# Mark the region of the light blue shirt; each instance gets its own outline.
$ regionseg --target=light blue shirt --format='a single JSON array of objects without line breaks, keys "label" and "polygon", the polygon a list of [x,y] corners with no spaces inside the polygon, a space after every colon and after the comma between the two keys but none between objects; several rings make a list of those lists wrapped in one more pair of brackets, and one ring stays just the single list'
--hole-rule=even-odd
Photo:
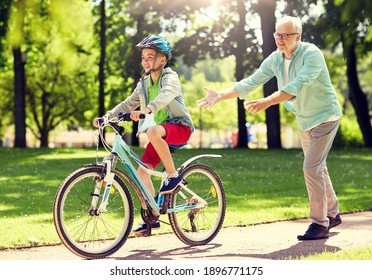
[{"label": "light blue shirt", "polygon": [[332,85],[327,66],[323,55],[319,48],[310,43],[300,42],[296,50],[292,53],[292,57],[288,72],[288,83],[284,85],[284,54],[278,50],[274,52],[264,60],[258,70],[249,77],[242,80],[234,84],[234,88],[240,93],[239,99],[246,99],[249,93],[275,76],[277,79],[278,89],[294,96],[291,100],[284,102],[285,107],[296,115],[296,120],[299,127],[302,131],[310,129],[324,122],[338,120],[342,115],[341,107],[338,101],[336,93]]}]

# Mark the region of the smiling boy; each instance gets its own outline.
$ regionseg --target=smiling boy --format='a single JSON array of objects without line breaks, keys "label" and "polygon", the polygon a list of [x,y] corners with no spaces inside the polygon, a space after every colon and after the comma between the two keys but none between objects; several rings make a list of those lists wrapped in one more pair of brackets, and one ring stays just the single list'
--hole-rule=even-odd
[{"label": "smiling boy", "polygon": [[[149,142],[141,159],[149,169],[155,169],[161,161],[164,166],[166,174],[164,182],[160,189],[159,193],[166,194],[174,192],[182,178],[176,169],[170,151],[169,145],[173,145],[178,146],[186,144],[190,137],[194,128],[193,122],[184,102],[181,87],[181,83],[177,74],[169,67],[164,68],[172,56],[172,49],[169,43],[162,37],[154,35],[149,35],[135,46],[142,52],[141,61],[144,72],[142,77],[131,95],[106,114],[104,118],[110,119],[118,116],[119,113],[131,113],[131,119],[135,121],[139,121],[139,131],[146,132]],[[138,172],[145,185],[151,194],[155,197],[155,191],[149,174],[139,167]],[[139,118],[141,114],[153,114],[155,122],[153,126],[147,127],[145,121]],[[137,234],[146,231],[148,225],[142,222],[134,231]],[[157,229],[161,226],[158,220],[151,228]],[[93,122],[94,127],[98,127],[97,121],[96,117]],[[140,110],[136,110],[139,106]]]}]

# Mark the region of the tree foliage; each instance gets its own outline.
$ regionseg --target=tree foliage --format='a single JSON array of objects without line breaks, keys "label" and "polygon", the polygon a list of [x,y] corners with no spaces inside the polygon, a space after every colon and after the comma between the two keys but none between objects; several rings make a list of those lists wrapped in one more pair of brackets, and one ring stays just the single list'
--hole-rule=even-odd
[{"label": "tree foliage", "polygon": [[[352,58],[353,50],[357,59],[369,57],[372,41],[370,21],[372,8],[370,1],[329,0],[321,1],[309,0],[303,1],[239,0],[235,1],[219,0],[182,0],[170,2],[163,0],[105,0],[105,53],[100,55],[99,33],[102,28],[102,1],[60,0],[49,1],[39,0],[26,1],[23,34],[14,29],[18,14],[15,4],[19,1],[3,0],[0,12],[0,89],[2,118],[0,125],[0,139],[3,132],[2,127],[14,124],[14,112],[9,108],[14,108],[13,61],[12,46],[20,46],[20,54],[25,54],[26,100],[26,125],[41,142],[41,146],[47,146],[49,133],[59,125],[66,125],[71,122],[90,127],[92,118],[98,114],[98,64],[101,56],[103,84],[104,109],[108,110],[128,96],[133,90],[142,74],[140,53],[134,46],[149,34],[158,34],[166,37],[174,47],[174,59],[169,63],[173,67],[182,67],[186,77],[184,93],[197,126],[202,125],[205,129],[224,122],[217,117],[233,108],[238,111],[225,117],[227,125],[238,119],[242,147],[246,144],[245,122],[254,116],[246,116],[241,100],[226,111],[220,108],[203,112],[201,125],[201,113],[194,102],[204,95],[203,87],[212,82],[228,82],[216,84],[216,88],[227,86],[230,79],[239,80],[251,74],[259,65],[263,58],[275,48],[272,36],[275,19],[271,14],[275,11],[275,16],[292,15],[301,17],[304,22],[303,39],[336,50],[341,44],[347,59]],[[351,74],[356,73],[369,73],[368,63],[364,70],[356,69],[358,63],[334,66],[339,70],[348,73],[348,90],[340,90],[354,107],[361,128],[365,130],[366,125],[359,120],[369,118],[364,107],[369,101],[352,98],[361,94],[368,97],[368,84]],[[217,60],[226,57],[235,58],[235,69],[228,68],[229,78],[218,68],[227,66]],[[270,116],[266,115],[267,124],[279,123],[279,111]],[[293,122],[293,117],[281,111],[281,122]],[[323,15],[316,14],[316,9],[324,1],[325,9]],[[277,126],[267,131],[274,133],[278,130]],[[265,89],[265,95],[272,93],[272,89]],[[351,80],[360,82],[359,89]],[[256,117],[264,120],[264,114]],[[255,94],[263,91],[260,87]]]},{"label": "tree foliage", "polygon": [[354,108],[357,119],[364,141],[365,147],[372,147],[372,129],[370,117],[370,107],[367,96],[362,87],[360,81],[358,67],[358,60],[365,58],[367,54],[371,52],[372,48],[372,5],[371,1],[362,0],[357,2],[348,0],[330,0],[325,3],[326,14],[322,15],[317,25],[319,29],[326,30],[321,37],[322,41],[325,46],[329,46],[334,49],[341,46],[343,51],[344,57],[346,61],[346,73],[348,84],[348,91],[345,99],[351,103]]},{"label": "tree foliage", "polygon": [[[26,102],[27,106],[26,115],[28,127],[40,141],[40,146],[47,146],[49,133],[58,125],[66,121],[84,121],[84,114],[91,103],[92,87],[94,83],[92,71],[95,53],[91,48],[92,42],[92,18],[89,3],[76,0],[67,2],[63,1],[39,2],[35,0],[28,3],[26,7],[24,30],[22,34],[16,31],[8,33],[8,41],[10,45],[19,45],[26,58],[25,64],[26,88]],[[19,10],[15,9],[12,15],[16,21]],[[7,60],[7,69],[11,70],[11,59]],[[74,20],[70,21],[65,20],[67,14]],[[12,89],[11,84],[4,89]],[[5,77],[9,73],[2,73]],[[7,94],[12,95],[10,90]]]},{"label": "tree foliage", "polygon": [[12,0],[2,0],[2,2],[0,8],[0,68],[4,67],[5,58],[4,54],[4,50],[6,42],[5,39],[7,31],[7,26],[10,12],[11,4]]}]

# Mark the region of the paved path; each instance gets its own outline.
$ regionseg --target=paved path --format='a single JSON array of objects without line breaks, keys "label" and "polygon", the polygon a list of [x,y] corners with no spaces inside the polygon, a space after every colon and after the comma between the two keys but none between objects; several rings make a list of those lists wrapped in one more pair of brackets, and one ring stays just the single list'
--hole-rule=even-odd
[{"label": "paved path", "polygon": [[[173,234],[162,234],[149,237],[129,238],[122,248],[108,259],[121,260],[194,260],[198,259],[211,260],[249,259],[262,260],[295,259],[301,256],[305,256],[326,251],[334,252],[367,246],[372,248],[372,211],[361,212],[341,215],[343,223],[335,228],[331,229],[330,238],[325,240],[299,242],[296,237],[304,232],[309,224],[309,220],[305,219],[264,224],[253,226],[223,228],[214,240],[209,244],[197,247],[191,247],[184,244]],[[81,259],[63,246],[50,246],[0,251],[0,260],[77,260]]]}]

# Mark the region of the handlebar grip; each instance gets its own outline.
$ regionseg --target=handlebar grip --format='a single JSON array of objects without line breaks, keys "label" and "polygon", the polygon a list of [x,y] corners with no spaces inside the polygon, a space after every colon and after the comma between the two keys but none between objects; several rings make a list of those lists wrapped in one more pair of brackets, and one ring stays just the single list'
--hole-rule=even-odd
[{"label": "handlebar grip", "polygon": [[97,121],[98,125],[100,126],[104,123],[104,119],[102,118],[98,118]]},{"label": "handlebar grip", "polygon": [[[118,117],[120,120],[128,121],[132,121],[131,116],[130,118],[131,113],[120,113],[119,112]],[[145,118],[145,114],[140,114],[140,119],[144,119]]]}]

